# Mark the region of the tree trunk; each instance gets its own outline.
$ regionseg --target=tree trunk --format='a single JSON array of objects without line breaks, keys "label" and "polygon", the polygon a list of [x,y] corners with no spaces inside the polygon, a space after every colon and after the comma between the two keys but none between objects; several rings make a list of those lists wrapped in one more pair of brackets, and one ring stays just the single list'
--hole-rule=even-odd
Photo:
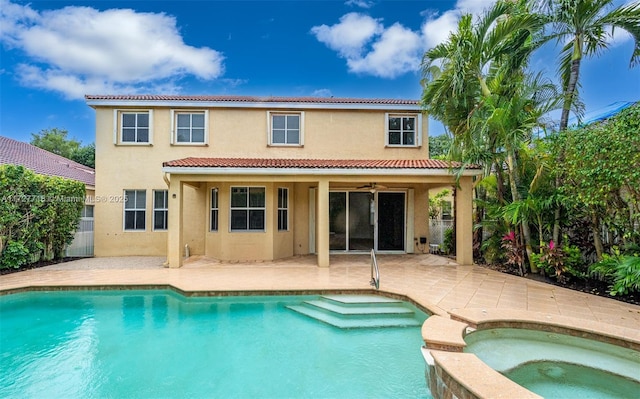
[{"label": "tree trunk", "polygon": [[504,200],[504,182],[502,169],[503,167],[502,162],[496,162],[495,165],[495,170],[497,182],[497,195],[498,203],[500,206],[504,205],[505,201]]},{"label": "tree trunk", "polygon": [[[517,187],[520,180],[518,170],[515,166],[515,155],[513,150],[507,148],[507,164],[510,177],[509,180],[512,193],[512,199],[514,203],[521,200]],[[524,245],[530,268],[532,273],[538,273],[538,269],[534,263],[532,255],[533,253],[532,248],[530,243],[531,239],[531,235],[529,225],[527,220],[523,220],[521,223],[521,228],[523,237]]]},{"label": "tree trunk", "polygon": [[474,258],[480,258],[481,254],[480,249],[482,245],[483,233],[483,228],[481,223],[484,218],[485,210],[484,205],[483,205],[487,197],[485,188],[474,188],[476,194],[476,198],[479,198],[481,200],[476,207],[476,211],[474,223],[473,236],[473,254]]},{"label": "tree trunk", "polygon": [[[567,129],[570,110],[575,98],[575,93],[578,81],[580,69],[582,49],[578,47],[574,51],[574,55],[571,62],[569,79],[567,83],[567,87],[564,88],[564,100],[559,129],[561,132]],[[554,216],[553,240],[556,244],[560,244],[560,221],[562,205],[558,203]],[[581,37],[575,37],[576,42],[575,46],[579,46],[582,42]],[[556,190],[560,186],[561,182],[558,176],[556,179]],[[563,154],[561,153],[558,160],[561,164],[563,159]]]},{"label": "tree trunk", "polygon": [[596,252],[597,259],[598,261],[602,260],[602,255],[604,251],[602,242],[600,234],[600,222],[598,217],[595,212],[591,212],[591,226],[593,235],[594,245]]}]

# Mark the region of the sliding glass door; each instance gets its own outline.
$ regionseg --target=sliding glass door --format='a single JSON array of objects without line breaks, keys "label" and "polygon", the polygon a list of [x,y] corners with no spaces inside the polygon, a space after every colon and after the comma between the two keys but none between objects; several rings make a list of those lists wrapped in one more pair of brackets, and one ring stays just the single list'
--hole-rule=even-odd
[{"label": "sliding glass door", "polygon": [[384,251],[405,251],[405,192],[382,192],[374,193],[362,191],[343,192],[329,192],[329,207],[330,251],[367,251],[374,249]]}]

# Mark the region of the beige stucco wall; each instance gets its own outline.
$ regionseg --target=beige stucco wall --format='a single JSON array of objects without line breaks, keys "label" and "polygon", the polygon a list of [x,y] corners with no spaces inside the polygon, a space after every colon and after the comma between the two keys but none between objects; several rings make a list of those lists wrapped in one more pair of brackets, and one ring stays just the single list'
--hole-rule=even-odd
[{"label": "beige stucco wall", "polygon": [[[95,244],[95,256],[146,255],[166,255],[167,231],[153,231],[153,190],[167,189],[161,170],[162,162],[189,157],[256,157],[279,158],[374,159],[425,159],[428,155],[427,140],[428,118],[422,118],[422,147],[410,148],[385,147],[385,111],[332,110],[305,110],[304,115],[304,147],[268,147],[268,109],[209,109],[208,128],[208,146],[171,145],[171,108],[153,108],[152,145],[130,145],[114,144],[114,133],[119,136],[115,123],[113,107],[96,107],[96,171]],[[201,187],[184,186],[184,244],[188,244],[192,254],[220,253],[222,258],[232,258],[238,253],[253,254],[257,251],[265,257],[308,253],[308,185],[297,183],[291,189],[290,231],[265,240],[264,233],[234,233],[234,244],[230,246],[222,231],[228,231],[228,195],[220,195],[220,231],[216,233],[209,232],[209,187]],[[123,230],[123,189],[146,190],[146,230],[133,232]],[[271,232],[277,217],[276,206],[267,206],[267,229]],[[269,205],[274,203],[273,190],[269,190],[272,195],[268,196]],[[261,244],[254,243],[257,235]]]},{"label": "beige stucco wall", "polygon": [[[385,147],[385,111],[329,110],[305,110],[304,115],[304,145],[299,147],[268,146],[268,109],[209,109],[207,145],[171,145],[171,110],[167,108],[153,108],[152,143],[142,145],[114,145],[114,108],[96,107],[96,163],[95,256],[142,255],[167,255],[170,232],[153,230],[153,190],[168,189],[162,170],[162,162],[189,157],[228,157],[338,159],[428,159],[428,118],[422,118],[422,147]],[[182,196],[182,234],[177,241],[182,254],[186,243],[192,255],[202,254],[224,260],[266,260],[310,253],[319,244],[317,232],[324,229],[316,219],[315,241],[310,243],[310,219],[318,215],[318,203],[314,214],[310,216],[310,188],[322,186],[326,178],[318,176],[166,176],[173,184],[171,194]],[[406,245],[409,252],[416,249],[414,239],[428,235],[428,188],[450,185],[454,181],[451,176],[348,176],[330,176],[330,190],[352,190],[361,185],[374,182],[388,186],[390,190],[413,190],[413,219],[413,235],[409,230]],[[229,232],[229,193],[231,186],[264,186],[266,190],[266,232]],[[146,230],[142,232],[128,232],[123,229],[123,193],[125,189],[146,190]],[[277,187],[289,187],[289,232],[277,231]],[[219,228],[217,232],[209,232],[210,214],[210,192],[213,187],[219,188]],[[170,227],[181,220],[170,213]],[[465,195],[457,205],[469,202]],[[470,217],[470,210],[458,216]],[[465,254],[461,259],[469,261]]]}]

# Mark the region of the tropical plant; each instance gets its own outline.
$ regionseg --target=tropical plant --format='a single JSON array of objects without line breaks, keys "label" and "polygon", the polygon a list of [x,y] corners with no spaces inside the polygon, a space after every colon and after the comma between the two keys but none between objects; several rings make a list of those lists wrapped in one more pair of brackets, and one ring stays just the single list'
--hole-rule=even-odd
[{"label": "tropical plant", "polygon": [[38,175],[21,166],[3,165],[0,169],[0,227],[0,268],[15,268],[42,259],[62,258],[65,246],[73,239],[73,234],[79,219],[84,200],[85,187],[83,183],[57,177]]},{"label": "tropical plant", "polygon": [[640,129],[640,102],[624,110],[607,121],[590,125],[580,129],[568,130],[550,138],[550,148],[555,157],[562,153],[562,161],[553,166],[557,169],[562,169],[563,177],[558,192],[567,209],[589,222],[598,260],[602,259],[604,248],[601,236],[602,226],[619,236],[622,244],[640,244],[640,234],[634,226],[640,224],[640,153],[640,137],[637,133]]},{"label": "tropical plant", "polygon": [[441,251],[446,254],[450,254],[455,252],[455,245],[456,247],[454,231],[452,228],[445,229],[443,243],[441,247]]},{"label": "tropical plant", "polygon": [[[634,47],[630,62],[630,68],[638,65],[640,58],[640,2],[626,4],[613,9],[613,0],[529,0],[531,8],[540,11],[544,16],[545,20],[551,31],[544,40],[555,40],[563,45],[560,56],[559,70],[564,98],[559,130],[564,131],[568,125],[569,114],[572,109],[580,116],[582,108],[578,93],[580,72],[583,58],[598,55],[608,48],[612,40],[614,29],[621,29],[626,31],[633,37]],[[558,206],[555,211],[555,221],[553,231],[553,239],[558,242],[560,235],[560,220],[562,207]],[[558,173],[555,184],[559,187],[562,174]],[[562,162],[562,153],[558,158]]]},{"label": "tropical plant", "polygon": [[518,241],[517,237],[514,231],[511,231],[502,237],[502,247],[505,251],[505,255],[507,264],[514,265],[518,270],[520,275],[523,276],[525,275],[524,261],[522,246]]},{"label": "tropical plant", "polygon": [[575,104],[578,94],[580,71],[583,58],[601,54],[603,50],[608,49],[613,38],[614,29],[621,29],[626,31],[632,36],[634,43],[634,48],[630,61],[630,67],[637,66],[640,61],[640,3],[634,2],[612,9],[614,0],[531,0],[531,7],[544,13],[545,19],[551,28],[551,32],[546,36],[545,40],[555,40],[563,45],[560,57],[559,73],[561,77],[564,96],[564,101],[560,124],[560,131],[567,128],[570,111]]},{"label": "tropical plant", "polygon": [[[522,2],[506,2],[500,1],[474,23],[470,14],[461,18],[457,31],[450,36],[449,40],[427,52],[423,59],[423,71],[427,84],[423,93],[423,105],[437,119],[441,120],[452,132],[454,141],[450,153],[451,158],[466,163],[481,164],[486,174],[506,172],[512,201],[517,204],[528,196],[521,189],[530,183],[523,181],[519,161],[520,153],[531,144],[533,130],[542,125],[542,116],[561,105],[561,97],[552,83],[537,75],[530,76],[525,71],[530,55],[539,46],[538,36],[543,23],[539,16],[529,12]],[[529,260],[532,252],[528,213],[522,213],[523,218],[517,220]]]}]

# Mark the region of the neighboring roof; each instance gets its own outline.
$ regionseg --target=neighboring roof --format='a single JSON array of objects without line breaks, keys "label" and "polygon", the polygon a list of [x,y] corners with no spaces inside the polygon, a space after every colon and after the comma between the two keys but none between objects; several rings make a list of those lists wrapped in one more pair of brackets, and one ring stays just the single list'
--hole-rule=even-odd
[{"label": "neighboring roof", "polygon": [[39,174],[62,177],[82,182],[86,185],[91,186],[95,186],[95,170],[89,167],[37,147],[27,143],[0,136],[0,164],[10,164],[23,166]]},{"label": "neighboring roof", "polygon": [[568,126],[577,126],[581,127],[586,126],[599,121],[605,120],[617,114],[623,110],[635,104],[635,102],[621,101],[610,104],[603,108],[593,111],[586,113],[578,124],[578,119],[575,117],[570,118],[568,122]]},{"label": "neighboring roof", "polygon": [[335,108],[358,109],[386,109],[421,110],[419,100],[405,99],[394,99],[319,97],[297,97],[263,96],[203,95],[85,95],[85,99],[90,106],[180,106],[184,107],[193,106],[226,107],[265,108]]},{"label": "neighboring roof", "polygon": [[[460,163],[432,159],[410,160],[367,160],[337,159],[333,160],[325,159],[277,159],[255,158],[202,158],[190,157],[182,159],[164,162],[163,167],[166,172],[180,172],[203,173],[216,171],[227,174],[237,171],[241,173],[247,172],[264,173],[284,173],[288,172],[321,174],[330,171],[344,173],[357,171],[359,175],[364,172],[379,173],[409,173],[414,174],[425,173],[426,170],[439,171],[447,170],[451,167],[459,167]],[[480,169],[476,166],[470,166],[469,170]]]}]

